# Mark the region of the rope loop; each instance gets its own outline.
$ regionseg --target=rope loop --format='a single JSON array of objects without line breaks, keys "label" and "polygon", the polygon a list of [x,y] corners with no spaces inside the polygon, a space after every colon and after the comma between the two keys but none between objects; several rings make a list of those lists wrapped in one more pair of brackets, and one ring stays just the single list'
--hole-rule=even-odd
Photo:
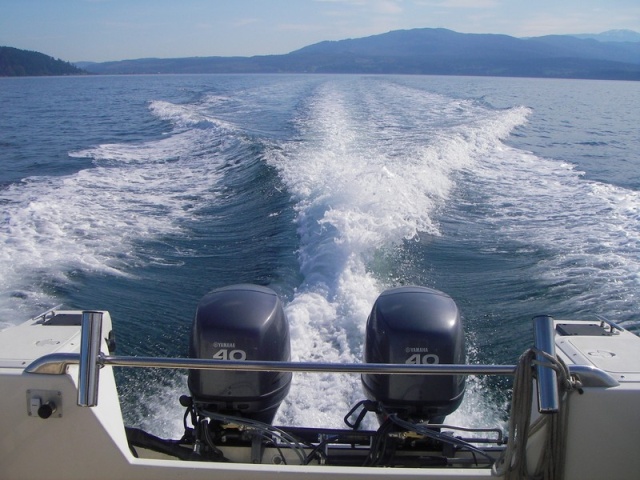
[{"label": "rope loop", "polygon": [[[560,480],[562,479],[566,438],[566,424],[568,416],[567,401],[568,394],[572,391],[580,388],[579,382],[572,378],[565,361],[535,348],[530,348],[519,357],[512,392],[512,401],[509,422],[507,447],[492,467],[492,475],[504,476],[505,480],[528,479]],[[557,374],[558,387],[560,394],[560,408],[558,413],[542,415],[531,425],[531,409],[533,398],[533,381],[535,376],[534,369],[536,365],[552,368]],[[546,427],[542,459],[531,474],[527,464],[526,449],[529,437]]]}]

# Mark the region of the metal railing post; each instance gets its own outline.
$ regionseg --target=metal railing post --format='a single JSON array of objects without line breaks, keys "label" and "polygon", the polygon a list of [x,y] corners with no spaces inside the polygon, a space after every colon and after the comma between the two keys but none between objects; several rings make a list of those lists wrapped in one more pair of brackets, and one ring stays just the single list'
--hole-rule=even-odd
[{"label": "metal railing post", "polygon": [[[538,364],[536,365],[538,393],[538,411],[541,413],[556,413],[559,409],[559,397],[556,371],[548,366]],[[541,315],[533,318],[534,328],[534,344],[537,349],[550,355],[555,357],[555,335],[554,322],[552,317],[545,315]],[[536,358],[539,362],[546,363],[549,361],[542,356],[538,354]]]},{"label": "metal railing post", "polygon": [[100,353],[100,349],[103,313],[94,311],[83,311],[82,315],[80,357],[79,362],[78,387],[78,395],[77,402],[78,406],[83,406],[92,407],[97,405],[98,401],[99,367],[98,361]]}]

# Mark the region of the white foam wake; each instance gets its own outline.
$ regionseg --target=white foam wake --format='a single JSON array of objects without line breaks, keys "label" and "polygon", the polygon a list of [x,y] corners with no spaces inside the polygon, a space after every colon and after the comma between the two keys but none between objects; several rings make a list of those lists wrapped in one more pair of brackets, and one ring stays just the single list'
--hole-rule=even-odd
[{"label": "white foam wake", "polygon": [[[504,147],[501,141],[517,125],[525,121],[529,110],[521,108],[499,112],[481,109],[469,102],[461,102],[421,91],[404,89],[400,98],[395,84],[379,85],[380,90],[354,90],[329,81],[321,87],[302,112],[298,123],[300,138],[273,151],[269,160],[279,171],[296,203],[298,230],[300,238],[299,259],[304,280],[286,309],[292,331],[293,359],[306,361],[358,362],[362,360],[362,347],[366,319],[377,294],[390,285],[368,266],[376,250],[426,233],[438,236],[438,209],[444,208],[454,186],[455,173],[473,167],[478,157]],[[291,392],[277,419],[283,423],[338,427],[342,426],[342,417],[362,396],[359,376],[307,374],[295,376]]]},{"label": "white foam wake", "polygon": [[[225,150],[232,147],[228,128],[190,129],[170,134],[160,139],[137,144],[107,144],[69,153],[74,157],[90,159],[93,165],[72,175],[57,177],[33,177],[0,192],[3,207],[0,228],[0,268],[3,273],[0,279],[0,320],[8,326],[57,303],[53,292],[73,283],[75,276],[84,274],[129,275],[132,269],[149,261],[139,247],[142,242],[180,234],[183,221],[193,218],[199,209],[216,199],[215,184],[221,177],[220,169],[225,165]],[[184,117],[198,119],[197,111],[190,115],[187,107],[172,106],[166,103],[150,107],[185,123]]]},{"label": "white foam wake", "polygon": [[587,180],[573,166],[512,149],[505,149],[479,163],[471,181],[482,186],[487,203],[492,205],[492,214],[479,221],[490,225],[502,238],[522,244],[526,251],[542,250],[546,253],[529,274],[549,288],[549,293],[556,301],[553,308],[561,312],[569,312],[572,316],[602,314],[623,323],[635,324],[634,313],[640,279],[640,194],[636,191]]}]

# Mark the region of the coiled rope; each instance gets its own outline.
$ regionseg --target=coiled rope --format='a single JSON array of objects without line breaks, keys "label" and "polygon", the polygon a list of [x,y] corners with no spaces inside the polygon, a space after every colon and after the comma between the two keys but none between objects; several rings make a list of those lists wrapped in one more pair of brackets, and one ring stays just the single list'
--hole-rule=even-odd
[{"label": "coiled rope", "polygon": [[[512,401],[509,423],[507,448],[492,466],[492,475],[502,476],[507,480],[562,480],[566,442],[566,428],[568,416],[567,397],[578,385],[571,377],[565,363],[560,359],[532,347],[522,354],[518,362],[513,386]],[[530,424],[533,390],[534,365],[541,365],[554,369],[557,374],[558,389],[560,397],[560,407],[558,413],[542,414],[534,423]],[[527,441],[533,434],[546,427],[544,446],[541,459],[534,472],[530,473],[527,463]],[[544,358],[544,363],[535,359],[538,355]]]}]

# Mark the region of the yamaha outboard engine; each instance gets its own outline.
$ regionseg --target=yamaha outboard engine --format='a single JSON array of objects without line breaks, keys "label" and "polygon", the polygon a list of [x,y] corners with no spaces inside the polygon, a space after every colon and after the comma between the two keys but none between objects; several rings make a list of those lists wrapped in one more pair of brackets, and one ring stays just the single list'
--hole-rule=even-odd
[{"label": "yamaha outboard engine", "polygon": [[[243,361],[250,360],[290,361],[290,345],[289,328],[281,302],[275,292],[268,288],[254,285],[236,285],[215,290],[204,296],[198,306],[193,324],[189,355],[193,358]],[[245,417],[267,423],[271,423],[282,401],[289,391],[292,373],[270,372],[189,370],[188,385],[192,395],[193,403],[203,409],[218,413]]]},{"label": "yamaha outboard engine", "polygon": [[[365,363],[420,364],[464,364],[464,337],[458,309],[451,297],[439,291],[423,287],[410,286],[391,289],[384,292],[376,300],[366,325]],[[461,375],[402,375],[362,374],[362,383],[367,398],[381,403],[386,411],[395,413],[400,417],[407,420],[440,423],[461,404],[464,392],[465,377]]]}]

